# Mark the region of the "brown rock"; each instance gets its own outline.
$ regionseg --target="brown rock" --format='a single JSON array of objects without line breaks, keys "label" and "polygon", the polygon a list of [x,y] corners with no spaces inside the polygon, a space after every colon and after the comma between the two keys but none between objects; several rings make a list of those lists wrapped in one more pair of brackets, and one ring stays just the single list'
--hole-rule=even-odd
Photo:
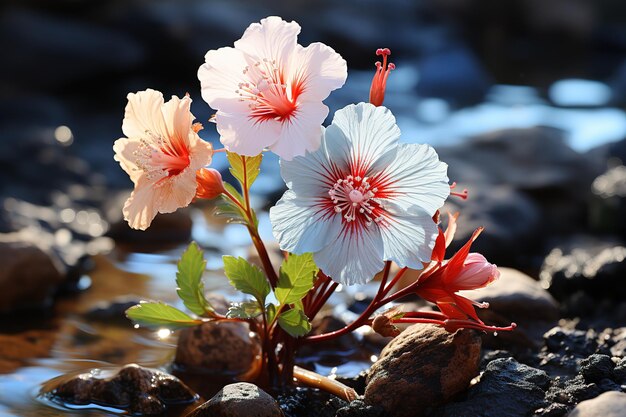
[{"label": "brown rock", "polygon": [[568,416],[569,417],[626,417],[626,394],[624,393],[613,391],[606,392],[595,398],[581,402],[576,406]]},{"label": "brown rock", "polygon": [[58,269],[48,255],[34,245],[23,242],[0,242],[0,313],[5,313],[16,310],[47,307],[51,302],[52,296],[58,285],[62,282],[63,278]]},{"label": "brown rock", "polygon": [[407,329],[387,345],[382,351],[378,361],[370,368],[364,400],[369,404],[382,406],[389,414],[398,417],[413,417],[422,415],[428,407],[434,407],[447,401],[456,394],[464,390],[478,373],[481,345],[481,338],[472,330],[462,329],[452,334],[435,325],[415,324]]},{"label": "brown rock", "polygon": [[556,320],[560,317],[558,304],[548,291],[544,289],[538,281],[527,275],[515,269],[500,267],[499,270],[501,274],[500,278],[487,287],[476,290],[460,292],[461,294],[473,300],[489,303],[491,311],[516,322],[527,320]]},{"label": "brown rock", "polygon": [[254,384],[246,383],[228,384],[212,398],[192,412],[186,417],[283,417],[283,414],[277,402],[268,394]]},{"label": "brown rock", "polygon": [[79,375],[67,380],[60,380],[59,384],[55,386],[49,383],[44,389],[53,401],[58,401],[80,405],[96,404],[125,410],[132,414],[153,415],[163,413],[168,405],[174,405],[187,404],[196,401],[198,396],[177,378],[159,370],[141,367],[135,364],[129,364],[120,369],[118,373],[108,378],[99,378],[101,370],[93,370],[88,373]]},{"label": "brown rock", "polygon": [[176,351],[175,363],[182,371],[191,372],[210,373],[224,375],[239,375],[249,370],[261,353],[260,344],[257,338],[251,336],[248,324],[239,322],[209,322],[198,326],[181,330]]}]

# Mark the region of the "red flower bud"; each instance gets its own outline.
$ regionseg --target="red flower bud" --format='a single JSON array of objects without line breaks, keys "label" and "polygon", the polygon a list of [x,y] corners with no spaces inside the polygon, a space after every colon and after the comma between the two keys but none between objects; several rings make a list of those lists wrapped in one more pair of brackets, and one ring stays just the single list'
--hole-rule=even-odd
[{"label": "red flower bud", "polygon": [[217,170],[210,168],[202,168],[196,172],[196,176],[197,186],[195,198],[200,199],[212,199],[217,197],[224,192],[224,188],[221,174]]}]

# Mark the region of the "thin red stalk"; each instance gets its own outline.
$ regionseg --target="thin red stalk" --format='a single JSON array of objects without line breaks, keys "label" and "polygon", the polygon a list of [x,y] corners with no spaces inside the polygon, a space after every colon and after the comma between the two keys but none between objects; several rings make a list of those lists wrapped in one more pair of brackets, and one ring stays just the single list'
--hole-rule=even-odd
[{"label": "thin red stalk", "polygon": [[301,341],[304,343],[317,343],[335,338],[348,333],[365,324],[371,315],[373,313],[378,309],[381,304],[377,301],[384,291],[384,286],[387,281],[391,265],[391,261],[386,261],[380,286],[376,295],[363,313],[354,321],[341,329],[331,332],[319,335],[308,336]]},{"label": "thin red stalk", "polygon": [[317,315],[326,302],[332,295],[336,289],[339,284],[333,281],[332,283],[323,295],[319,297],[314,307],[310,309],[310,313],[309,318],[311,320]]}]

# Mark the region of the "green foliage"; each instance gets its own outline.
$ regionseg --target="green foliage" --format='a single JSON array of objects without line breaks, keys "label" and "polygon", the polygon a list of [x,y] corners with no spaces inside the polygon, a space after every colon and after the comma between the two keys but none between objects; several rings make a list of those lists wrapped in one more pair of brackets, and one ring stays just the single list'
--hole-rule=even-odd
[{"label": "green foliage", "polygon": [[226,316],[230,318],[237,318],[246,319],[253,318],[258,316],[263,313],[260,306],[257,301],[249,301],[241,303],[232,303],[227,312]]},{"label": "green foliage", "polygon": [[254,296],[260,305],[264,305],[265,299],[270,292],[270,286],[262,270],[258,267],[249,263],[249,262],[241,257],[237,258],[230,256],[223,256],[224,270],[229,281],[234,288],[247,294]]},{"label": "green foliage", "polygon": [[227,152],[227,157],[230,164],[230,172],[239,182],[249,190],[251,186],[258,176],[262,159],[262,154],[252,157],[239,155],[231,152]]},{"label": "green foliage", "polygon": [[176,274],[176,282],[178,286],[177,293],[187,308],[194,313],[200,316],[213,313],[214,309],[206,299],[204,293],[204,285],[201,278],[206,266],[206,262],[203,257],[203,253],[194,241],[193,241],[182,255],[178,265],[178,270]]},{"label": "green foliage", "polygon": [[[215,217],[226,217],[228,223],[247,224],[246,216],[239,206],[226,197],[222,195],[217,201],[214,213]],[[231,185],[225,182],[224,185],[225,190],[238,200],[242,206],[243,204],[243,198],[239,192]]]},{"label": "green foliage", "polygon": [[311,325],[309,322],[307,317],[301,309],[293,308],[282,313],[278,318],[278,322],[281,328],[294,337],[305,336],[311,329]]},{"label": "green foliage", "polygon": [[276,305],[269,303],[266,307],[267,321],[268,323],[273,324],[275,317],[276,317],[277,309]]},{"label": "green foliage", "polygon": [[138,325],[152,328],[157,327],[165,327],[171,329],[176,329],[198,325],[204,322],[198,319],[194,319],[185,313],[171,306],[161,302],[143,302],[126,310],[126,316]]},{"label": "green foliage", "polygon": [[275,290],[276,297],[281,304],[291,304],[299,302],[308,292],[313,286],[314,282],[314,278],[317,273],[318,269],[315,264],[311,253],[307,253],[300,255],[291,254],[288,259],[284,261],[280,269],[278,284]]}]

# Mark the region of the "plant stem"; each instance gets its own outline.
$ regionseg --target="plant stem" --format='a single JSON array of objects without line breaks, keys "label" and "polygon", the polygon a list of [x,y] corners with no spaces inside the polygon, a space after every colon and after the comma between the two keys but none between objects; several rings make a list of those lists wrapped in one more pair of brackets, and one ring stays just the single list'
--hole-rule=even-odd
[{"label": "plant stem", "polygon": [[382,305],[379,300],[383,295],[385,288],[384,288],[388,278],[391,266],[391,261],[386,261],[380,285],[376,295],[362,314],[354,321],[348,325],[338,330],[324,334],[309,336],[303,339],[302,342],[307,343],[318,343],[324,341],[330,340],[350,332],[367,323],[367,321],[374,312]]},{"label": "plant stem", "polygon": [[295,366],[293,368],[293,375],[296,380],[306,385],[314,388],[318,388],[333,394],[349,402],[355,400],[358,396],[355,390],[337,381],[308,370]]}]

